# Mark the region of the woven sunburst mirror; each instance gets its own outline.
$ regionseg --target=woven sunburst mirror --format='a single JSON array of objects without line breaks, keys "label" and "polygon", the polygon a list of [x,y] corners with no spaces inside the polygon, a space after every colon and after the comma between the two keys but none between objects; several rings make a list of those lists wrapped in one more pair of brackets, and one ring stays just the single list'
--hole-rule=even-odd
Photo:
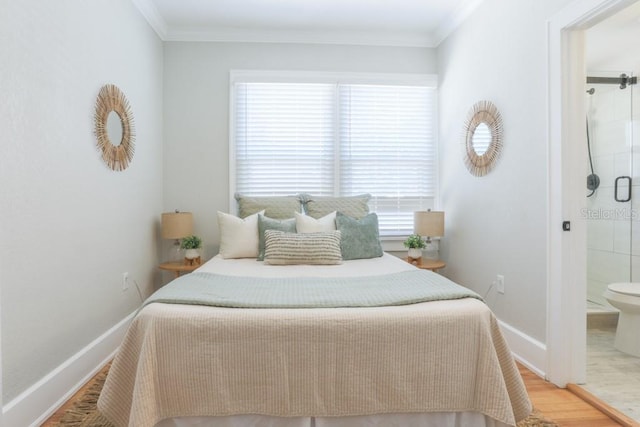
[{"label": "woven sunburst mirror", "polygon": [[[116,85],[108,84],[101,88],[97,98],[94,116],[95,133],[97,138],[97,145],[102,154],[102,158],[109,168],[116,171],[121,171],[126,169],[133,158],[135,137],[134,122],[130,106],[123,92]],[[121,133],[118,126],[117,119],[121,128]]]},{"label": "woven sunburst mirror", "polygon": [[466,167],[472,175],[480,177],[485,175],[493,169],[501,152],[503,143],[503,128],[502,119],[496,106],[489,101],[480,101],[473,105],[467,116],[464,127],[464,148],[465,154],[464,158]]}]

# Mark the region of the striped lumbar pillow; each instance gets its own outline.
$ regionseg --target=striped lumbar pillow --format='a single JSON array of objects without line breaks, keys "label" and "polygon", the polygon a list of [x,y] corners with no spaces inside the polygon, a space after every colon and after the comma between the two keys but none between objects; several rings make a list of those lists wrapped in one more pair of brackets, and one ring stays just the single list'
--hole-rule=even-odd
[{"label": "striped lumbar pillow", "polygon": [[275,230],[265,230],[265,255],[264,260],[265,264],[280,265],[307,264],[320,264],[325,265],[342,263],[341,246],[340,247],[341,235],[340,231],[323,232],[302,234],[291,233]]}]

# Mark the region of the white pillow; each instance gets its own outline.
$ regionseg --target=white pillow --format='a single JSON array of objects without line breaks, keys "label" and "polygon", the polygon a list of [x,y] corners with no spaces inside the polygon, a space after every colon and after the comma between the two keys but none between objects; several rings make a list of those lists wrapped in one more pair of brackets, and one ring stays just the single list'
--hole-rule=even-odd
[{"label": "white pillow", "polygon": [[336,212],[334,211],[325,216],[318,219],[295,212],[296,227],[297,233],[311,233],[335,231],[336,227],[335,221],[336,217]]},{"label": "white pillow", "polygon": [[257,258],[258,254],[258,215],[264,214],[264,210],[242,219],[233,215],[217,211],[220,232],[220,253],[224,259],[239,258]]}]

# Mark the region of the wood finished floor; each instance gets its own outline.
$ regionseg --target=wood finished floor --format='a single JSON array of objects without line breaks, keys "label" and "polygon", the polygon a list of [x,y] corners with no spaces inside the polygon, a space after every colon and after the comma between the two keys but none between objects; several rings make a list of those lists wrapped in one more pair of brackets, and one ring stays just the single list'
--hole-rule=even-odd
[{"label": "wood finished floor", "polygon": [[540,411],[546,417],[556,422],[559,427],[604,427],[625,426],[616,422],[568,390],[559,388],[537,376],[537,375],[520,365],[519,369],[534,407]]},{"label": "wood finished floor", "polygon": [[40,426],[43,427],[57,427],[60,420],[63,416],[65,412],[73,406],[74,402],[82,397],[85,393],[92,383],[94,378],[100,374],[108,369],[110,365],[110,362],[97,374],[74,394],[68,401],[49,418]]}]

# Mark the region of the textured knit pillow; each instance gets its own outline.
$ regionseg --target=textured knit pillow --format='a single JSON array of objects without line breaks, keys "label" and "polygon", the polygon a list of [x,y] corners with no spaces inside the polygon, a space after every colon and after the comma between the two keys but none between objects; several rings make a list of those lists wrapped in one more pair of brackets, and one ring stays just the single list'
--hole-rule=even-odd
[{"label": "textured knit pillow", "polygon": [[265,264],[280,265],[308,264],[319,265],[341,264],[342,260],[340,245],[341,235],[339,231],[301,234],[288,233],[275,230],[267,230],[265,233],[265,255],[264,260]]},{"label": "textured knit pillow", "polygon": [[264,211],[265,216],[275,219],[284,219],[293,218],[295,212],[301,212],[302,207],[300,196],[255,197],[245,196],[236,193],[235,197],[238,203],[238,214],[240,218],[244,218],[248,216],[259,212]]},{"label": "textured knit pillow", "polygon": [[224,259],[235,258],[257,258],[258,254],[258,214],[264,214],[264,211],[255,214],[242,219],[235,216],[218,211],[218,221],[220,232],[220,253]]},{"label": "textured knit pillow", "polygon": [[318,197],[307,194],[302,194],[301,199],[307,215],[316,218],[321,218],[332,212],[337,211],[358,219],[363,217],[369,213],[369,209],[368,202],[371,197],[370,193],[355,196],[339,197]]},{"label": "textured knit pillow", "polygon": [[336,216],[336,212],[334,211],[323,217],[317,219],[310,216],[297,213],[295,213],[295,218],[296,228],[298,233],[310,233],[334,231],[336,230],[335,220]]},{"label": "textured knit pillow", "polygon": [[265,248],[265,232],[268,230],[277,230],[285,232],[296,233],[296,221],[294,218],[282,220],[272,219],[260,214],[258,216],[258,235],[259,239],[258,250],[258,261],[264,260]]},{"label": "textured knit pillow", "polygon": [[341,246],[341,252],[344,260],[363,259],[381,257],[383,253],[379,238],[378,219],[375,213],[369,214],[360,219],[356,219],[338,212],[336,218],[336,228],[342,233]]}]

